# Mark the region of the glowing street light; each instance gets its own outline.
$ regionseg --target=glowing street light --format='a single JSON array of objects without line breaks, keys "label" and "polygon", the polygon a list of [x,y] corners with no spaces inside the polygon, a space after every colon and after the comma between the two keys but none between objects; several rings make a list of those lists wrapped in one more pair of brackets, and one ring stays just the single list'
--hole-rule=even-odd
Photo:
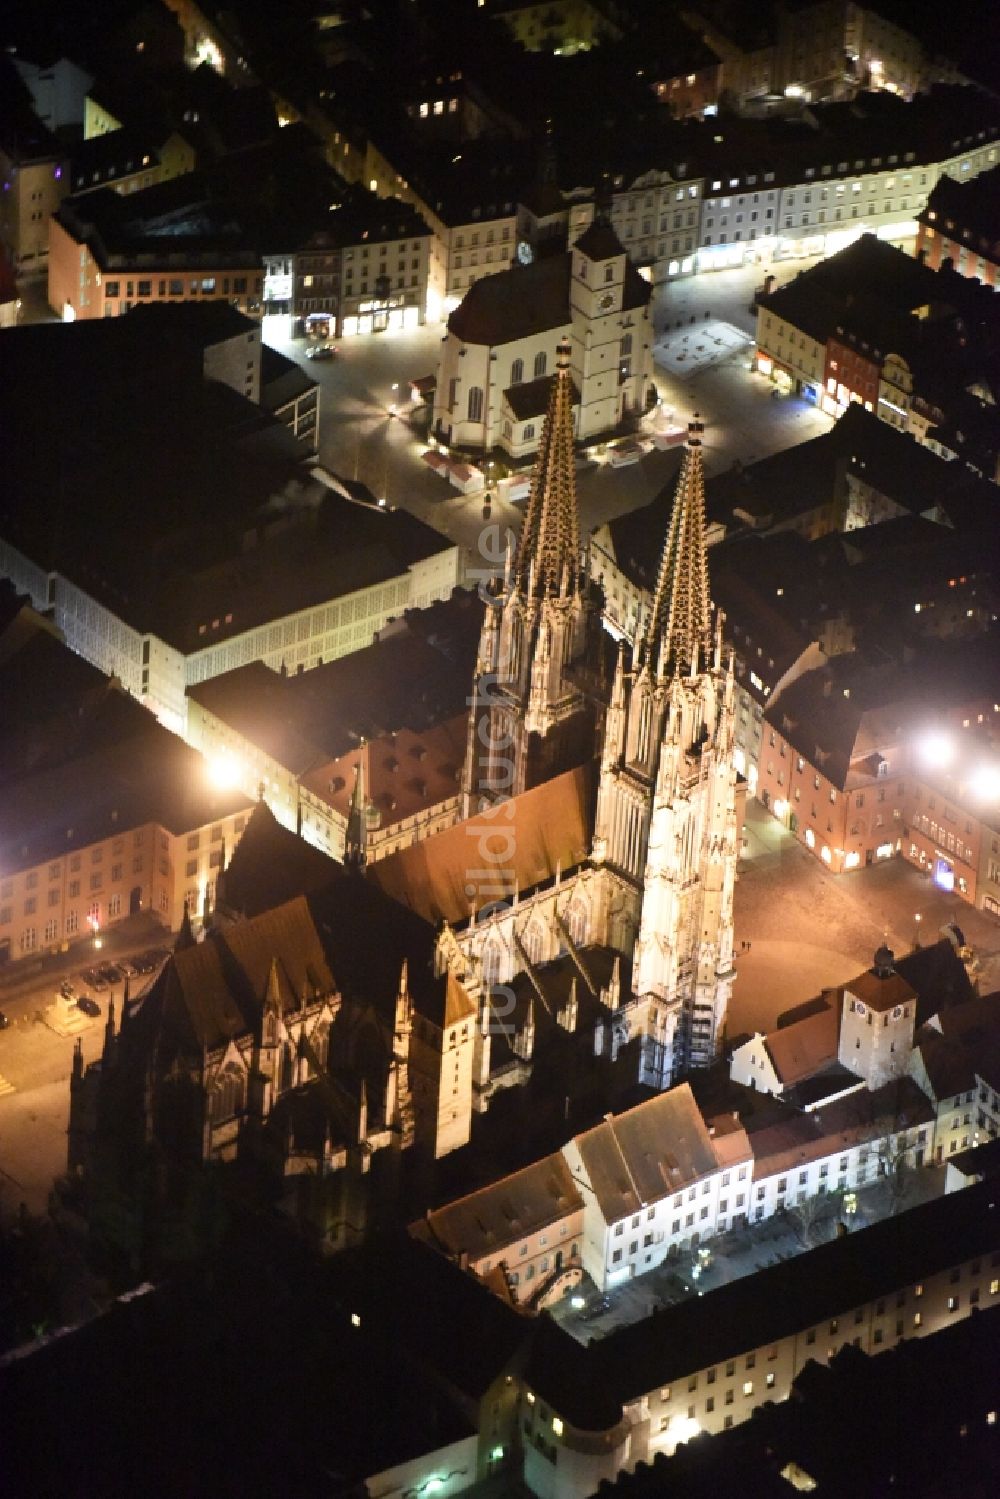
[{"label": "glowing street light", "polygon": [[919,757],[926,766],[933,769],[945,769],[952,761],[955,754],[955,745],[950,736],[938,731],[931,731],[924,735],[917,745]]},{"label": "glowing street light", "polygon": [[974,771],[971,780],[971,788],[975,796],[981,800],[996,801],[1000,796],[1000,766],[987,764],[982,764]]},{"label": "glowing street light", "polygon": [[670,1424],[670,1435],[675,1444],[686,1443],[699,1434],[702,1428],[700,1424],[695,1418],[685,1417],[672,1417]]},{"label": "glowing street light", "polygon": [[228,752],[209,758],[207,768],[210,781],[216,788],[221,790],[232,789],[238,786],[240,779],[240,768],[234,757]]}]

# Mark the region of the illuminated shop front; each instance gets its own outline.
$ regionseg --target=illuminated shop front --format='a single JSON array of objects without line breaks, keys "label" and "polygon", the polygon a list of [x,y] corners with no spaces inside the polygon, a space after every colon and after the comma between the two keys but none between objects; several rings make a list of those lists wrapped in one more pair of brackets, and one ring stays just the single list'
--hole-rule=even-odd
[{"label": "illuminated shop front", "polygon": [[915,239],[919,227],[915,219],[906,218],[879,225],[873,225],[862,220],[853,221],[849,226],[833,228],[825,231],[798,235],[787,234],[779,236],[775,243],[774,255],[776,260],[829,257],[850,246],[865,233],[873,233],[880,239],[902,245],[906,241]]},{"label": "illuminated shop front", "polygon": [[359,303],[356,314],[346,314],[343,319],[342,336],[347,337],[375,332],[394,331],[418,327],[419,322],[419,308],[414,305],[407,306],[403,294]]}]

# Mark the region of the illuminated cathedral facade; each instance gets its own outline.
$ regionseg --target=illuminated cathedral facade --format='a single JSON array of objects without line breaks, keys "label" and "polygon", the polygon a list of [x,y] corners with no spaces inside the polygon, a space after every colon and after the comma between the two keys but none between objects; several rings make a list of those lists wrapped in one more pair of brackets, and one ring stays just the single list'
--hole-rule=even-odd
[{"label": "illuminated cathedral facade", "polygon": [[[722,643],[722,619],[710,602],[705,534],[702,426],[691,422],[651,612],[638,639],[622,644],[609,666],[610,637],[601,629],[601,592],[580,539],[573,456],[570,350],[560,351],[522,533],[485,608],[463,784],[465,818],[493,821],[511,842],[537,840],[539,825],[563,815],[567,779],[589,763],[594,792],[580,809],[577,847],[551,859],[547,877],[523,876],[524,859],[514,846],[504,867],[506,884],[491,886],[484,900],[471,882],[468,915],[446,923],[439,944],[442,955],[480,995],[479,1083],[489,1092],[491,1034],[497,1032],[493,992],[527,992],[527,1003],[513,1004],[515,1053],[530,1062],[542,1010],[562,1029],[576,1029],[588,1015],[598,1047],[613,1059],[632,1042],[640,1080],[663,1088],[720,1055],[733,981],[733,902],[739,834],[734,744],[734,666]],[[562,1003],[566,982],[559,970],[570,971],[573,1003]],[[554,829],[548,842],[555,848],[564,829]]]}]

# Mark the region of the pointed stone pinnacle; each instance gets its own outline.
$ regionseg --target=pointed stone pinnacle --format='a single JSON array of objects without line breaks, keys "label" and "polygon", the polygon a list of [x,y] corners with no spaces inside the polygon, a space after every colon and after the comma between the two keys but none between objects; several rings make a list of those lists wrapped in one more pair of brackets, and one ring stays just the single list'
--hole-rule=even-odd
[{"label": "pointed stone pinnacle", "polygon": [[532,478],[528,508],[518,547],[515,571],[518,579],[530,594],[557,596],[563,585],[564,572],[577,586],[580,546],[578,505],[576,496],[572,408],[573,390],[570,369],[571,345],[564,339],[558,346],[556,372],[552,382],[549,404]]},{"label": "pointed stone pinnacle", "polygon": [[712,637],[705,529],[705,510],[702,435],[704,428],[697,414],[689,425],[688,441],[677,484],[669,528],[660,565],[653,605],[642,647],[643,661],[656,661],[659,674],[698,672],[703,657],[707,666]]}]

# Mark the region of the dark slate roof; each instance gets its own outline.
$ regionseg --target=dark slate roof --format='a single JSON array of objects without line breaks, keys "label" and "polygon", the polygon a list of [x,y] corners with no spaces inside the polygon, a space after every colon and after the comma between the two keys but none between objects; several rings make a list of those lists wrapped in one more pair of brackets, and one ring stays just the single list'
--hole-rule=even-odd
[{"label": "dark slate roof", "polygon": [[123,128],[95,135],[77,143],[72,152],[71,179],[74,192],[86,191],[96,186],[111,183],[122,177],[159,167],[159,150],[170,132],[165,128],[140,127],[139,129]]},{"label": "dark slate roof", "polygon": [[340,864],[279,823],[265,802],[260,801],[254,808],[220,883],[219,902],[227,910],[249,918],[282,904],[301,894],[307,895],[326,886],[345,871]]},{"label": "dark slate roof", "polygon": [[362,1329],[378,1349],[391,1350],[406,1362],[431,1373],[466,1400],[478,1401],[497,1377],[513,1365],[535,1330],[536,1322],[499,1299],[476,1278],[460,1271],[437,1251],[405,1234],[377,1241],[367,1250],[340,1255],[331,1265],[332,1293],[337,1305],[360,1316]]},{"label": "dark slate roof", "polygon": [[[367,1492],[364,1479],[474,1433],[456,1395],[413,1357],[403,1359],[381,1327],[352,1326],[346,1276],[271,1222],[236,1222],[222,1251],[206,1264],[179,1272],[166,1282],[113,1303],[109,1310],[0,1366],[0,1388],[8,1410],[42,1410],[62,1399],[67,1407],[42,1443],[31,1420],[8,1421],[0,1463],[9,1493],[40,1494],[64,1491],[70,1472],[74,1494],[88,1496],[161,1491],[203,1498],[268,1493],[347,1495]],[[489,1379],[524,1334],[516,1313],[508,1323],[477,1300],[472,1312],[476,1336],[457,1336],[446,1315],[462,1288],[449,1287],[423,1303],[429,1320],[439,1317],[452,1353]],[[65,1401],[65,1391],[100,1389],[101,1399]],[[407,1278],[396,1293],[404,1301],[414,1283]]]},{"label": "dark slate roof", "polygon": [[539,259],[526,266],[519,265],[477,281],[448,319],[448,329],[465,342],[491,345],[514,342],[531,334],[559,328],[570,321],[569,299],[570,260],[568,254]]},{"label": "dark slate roof", "polygon": [[381,632],[378,642],[304,673],[286,677],[257,661],[188,688],[188,695],[204,709],[298,775],[318,762],[337,758],[357,748],[361,742],[405,729],[423,732],[464,710],[477,652],[482,619],[482,603],[472,592],[456,589],[451,599],[421,610],[409,610]]},{"label": "dark slate roof", "polygon": [[402,575],[414,563],[448,550],[454,544],[404,509],[378,509],[351,503],[303,473],[300,484],[324,495],[317,510],[300,515],[304,524],[293,526],[254,548],[229,555],[215,566],[172,574],[168,586],[161,586],[155,629],[180,650],[196,650],[289,613],[294,613]]},{"label": "dark slate roof", "polygon": [[965,966],[952,943],[946,936],[931,945],[923,946],[897,958],[894,965],[896,970],[909,984],[917,995],[916,1026],[922,1025],[935,1014],[965,1003],[973,997],[974,991]]},{"label": "dark slate roof", "polygon": [[[555,376],[545,376],[534,380],[509,387],[503,393],[516,421],[523,421],[533,417],[541,417],[546,414],[553,382]],[[576,383],[571,381],[571,405],[578,405],[580,397]]]},{"label": "dark slate roof", "polygon": [[[889,1493],[905,1493],[909,1499],[941,1499],[945,1495],[982,1495],[992,1491],[1000,1465],[1000,1440],[990,1418],[1000,1395],[1000,1376],[994,1354],[1000,1332],[1000,1308],[993,1307],[951,1322],[932,1336],[902,1339],[891,1351],[866,1354],[849,1343],[827,1364],[812,1358],[795,1380],[790,1400],[758,1406],[751,1419],[711,1436],[703,1433],[680,1445],[671,1458],[659,1452],[654,1459],[599,1485],[601,1499],[787,1499],[797,1489],[857,1499],[881,1499]],[[975,1380],[955,1380],[956,1369],[983,1371]],[[906,1411],[906,1428],[899,1426],[899,1413]]]},{"label": "dark slate roof", "polygon": [[626,253],[617,235],[609,222],[601,217],[596,217],[576,241],[573,248],[594,262],[608,260]]},{"label": "dark slate roof", "polygon": [[984,1178],[995,1178],[1000,1172],[1000,1139],[990,1139],[983,1143],[950,1156],[947,1162],[966,1174],[981,1173]]},{"label": "dark slate roof", "polygon": [[[448,319],[448,330],[466,343],[492,345],[508,344],[537,333],[569,330],[570,316],[569,297],[572,256],[568,253],[543,257],[526,266],[519,265],[477,281]],[[646,306],[652,295],[652,286],[641,277],[631,262],[626,261],[622,306],[624,311]]]},{"label": "dark slate roof", "polygon": [[431,229],[413,205],[397,198],[385,198],[354,185],[343,194],[341,202],[323,227],[323,243],[344,246],[355,246],[364,241],[375,244],[403,239],[416,239],[432,235]]},{"label": "dark slate roof", "polygon": [[1000,249],[1000,167],[994,167],[962,183],[946,174],[939,179],[932,191],[925,208],[919,216],[921,222],[933,224],[939,233],[963,239],[978,251],[980,238],[988,242],[984,253],[995,260]]},{"label": "dark slate roof", "polygon": [[231,1039],[257,1031],[274,969],[281,1005],[292,1012],[341,987],[333,974],[306,900],[300,896],[250,920],[227,923],[211,932],[204,941],[176,949],[141,1005],[143,1016],[161,1014],[163,1030],[176,1038],[183,1051],[200,1053],[203,1047],[211,1050]]},{"label": "dark slate roof", "polygon": [[276,413],[294,400],[318,388],[318,383],[300,365],[266,344],[262,344],[261,375],[261,406],[270,413]]},{"label": "dark slate roof", "polygon": [[240,792],[216,790],[206,781],[203,757],[162,726],[146,709],[47,631],[40,628],[0,663],[0,719],[5,727],[0,743],[0,866],[7,870],[27,867],[153,821],[174,833],[186,832],[250,807]]},{"label": "dark slate roof", "polygon": [[[182,338],[200,350],[243,334],[260,333],[260,322],[243,314],[231,304],[220,301],[149,304],[134,307],[129,316],[134,335],[159,343],[167,337]],[[282,358],[267,345],[263,345],[263,354]]]},{"label": "dark slate roof", "polygon": [[760,300],[759,305],[824,343],[835,329],[861,287],[864,297],[887,312],[908,313],[925,304],[933,303],[941,296],[943,284],[938,274],[872,233],[866,233],[843,250],[807,270],[799,272],[790,282]]},{"label": "dark slate roof", "polygon": [[199,264],[225,267],[259,269],[262,264],[257,225],[245,217],[241,218],[235,204],[215,198],[203,173],[196,170],[129,194],[120,194],[107,186],[64,199],[55,217],[77,244],[86,243],[103,271],[113,271],[116,265],[135,267],[138,254],[143,256],[142,266],[153,269]]},{"label": "dark slate roof", "polygon": [[55,160],[67,154],[56,137],[35,114],[31,96],[9,56],[0,56],[0,146],[14,164],[26,164],[36,161]]},{"label": "dark slate roof", "polygon": [[434,961],[436,942],[435,929],[421,917],[389,898],[362,876],[335,880],[309,897],[309,907],[340,992],[349,998],[363,999],[373,1003],[391,1024],[403,961],[407,962],[408,984],[417,1011],[438,1027],[472,1015],[450,974],[436,975]]}]

